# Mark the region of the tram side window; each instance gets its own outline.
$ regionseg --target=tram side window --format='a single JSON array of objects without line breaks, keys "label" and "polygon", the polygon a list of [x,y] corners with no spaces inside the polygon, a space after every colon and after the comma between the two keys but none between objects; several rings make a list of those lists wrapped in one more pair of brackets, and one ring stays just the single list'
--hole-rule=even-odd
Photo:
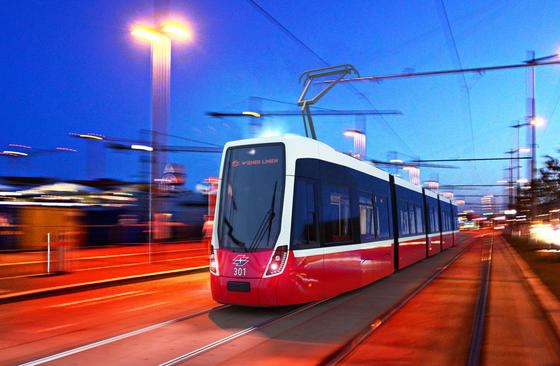
[{"label": "tram side window", "polygon": [[386,197],[382,196],[375,196],[375,206],[376,216],[375,214],[376,222],[376,237],[380,239],[389,238],[389,220],[388,201]]},{"label": "tram side window", "polygon": [[360,219],[360,232],[361,242],[371,241],[375,239],[375,226],[373,200],[373,194],[365,192],[360,192],[359,195]]},{"label": "tram side window", "polygon": [[351,226],[350,195],[348,189],[343,187],[336,187],[327,185],[323,185],[322,193],[323,195],[322,205],[323,209],[323,228],[325,235],[325,242],[329,243],[346,242],[352,240]]},{"label": "tram side window", "polygon": [[452,212],[452,230],[457,230],[458,228],[457,212],[457,208],[455,207],[453,207]]},{"label": "tram side window", "polygon": [[442,212],[442,228],[444,232],[447,231],[449,231],[449,215],[447,211],[445,210],[443,211]]},{"label": "tram side window", "polygon": [[417,231],[418,233],[422,233],[424,232],[424,228],[422,214],[422,210],[420,206],[418,205],[414,205],[415,209],[416,217],[416,223]]},{"label": "tram side window", "polygon": [[398,207],[399,215],[399,235],[408,235],[409,233],[409,222],[408,205],[406,201],[400,200],[399,203]]},{"label": "tram side window", "polygon": [[430,210],[431,214],[430,219],[431,223],[431,233],[434,233],[439,232],[439,224],[437,212],[437,208],[433,207],[431,207]]},{"label": "tram side window", "polygon": [[317,234],[317,217],[315,207],[315,186],[313,183],[303,180],[297,180],[296,183],[294,199],[292,238],[293,249],[301,249],[317,247],[318,245]]},{"label": "tram side window", "polygon": [[435,215],[435,211],[433,207],[431,207],[429,208],[430,216],[429,215],[430,223],[430,233],[435,233],[437,230],[436,226],[437,224],[437,216]]},{"label": "tram side window", "polygon": [[414,206],[412,203],[408,203],[409,219],[410,234],[414,234],[417,232],[416,228],[416,224],[415,215]]}]

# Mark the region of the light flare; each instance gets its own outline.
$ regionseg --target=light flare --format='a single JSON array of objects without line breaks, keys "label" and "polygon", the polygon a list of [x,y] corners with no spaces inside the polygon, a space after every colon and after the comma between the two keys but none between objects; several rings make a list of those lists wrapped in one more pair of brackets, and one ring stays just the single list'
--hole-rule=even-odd
[{"label": "light flare", "polygon": [[7,150],[5,150],[1,153],[5,155],[18,156],[28,156],[28,154],[26,153],[15,151]]},{"label": "light flare", "polygon": [[158,41],[161,35],[157,30],[156,30],[152,28],[143,26],[138,26],[133,29],[131,33],[132,34],[137,37],[153,42]]},{"label": "light flare", "polygon": [[531,238],[540,241],[550,244],[560,245],[560,228],[555,228],[550,224],[533,224],[530,230],[530,234]]},{"label": "light flare", "polygon": [[261,117],[261,114],[257,113],[258,112],[248,111],[243,111],[242,114],[245,115],[254,117],[258,118]]},{"label": "light flare", "polygon": [[81,134],[77,137],[83,138],[99,140],[103,140],[103,137],[94,135],[86,134]]},{"label": "light flare", "polygon": [[545,122],[543,118],[539,117],[534,117],[530,122],[530,124],[535,126],[538,127],[543,126]]},{"label": "light flare", "polygon": [[177,23],[168,23],[163,27],[163,31],[178,38],[184,39],[188,39],[192,38],[190,33],[185,26],[182,25]]},{"label": "light flare", "polygon": [[285,134],[284,133],[280,127],[267,127],[263,129],[259,136],[260,138],[265,137],[275,137],[282,136]]},{"label": "light flare", "polygon": [[137,145],[135,144],[130,146],[130,148],[134,150],[141,150],[151,152],[154,150],[153,147],[144,145]]}]

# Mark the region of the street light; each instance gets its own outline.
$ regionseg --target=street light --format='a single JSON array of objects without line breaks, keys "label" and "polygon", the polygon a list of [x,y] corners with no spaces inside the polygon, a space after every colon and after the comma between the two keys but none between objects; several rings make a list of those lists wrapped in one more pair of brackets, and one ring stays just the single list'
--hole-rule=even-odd
[{"label": "street light", "polygon": [[163,32],[164,32],[173,36],[180,39],[190,39],[191,35],[187,28],[181,24],[173,22],[169,22],[162,28]]},{"label": "street light", "polygon": [[159,29],[154,28],[142,25],[134,27],[131,33],[136,36],[152,42],[158,41],[161,36],[166,36],[162,33],[167,33],[175,38],[182,39],[190,39],[191,35],[185,26],[179,23],[166,23]]},{"label": "street light", "polygon": [[159,36],[158,31],[152,28],[143,26],[138,26],[133,29],[131,33],[137,37],[153,42],[156,42],[159,38]]},{"label": "street light", "polygon": [[141,25],[134,26],[131,32],[134,36],[150,42],[152,50],[151,54],[152,62],[152,129],[151,144],[158,152],[153,154],[152,163],[152,175],[149,180],[153,182],[156,177],[160,175],[160,161],[164,163],[166,159],[165,153],[156,149],[160,145],[166,145],[165,138],[168,126],[169,112],[170,69],[171,55],[171,38],[183,40],[191,38],[191,34],[187,27],[177,22],[166,22],[158,28]]},{"label": "street light", "polygon": [[140,145],[134,144],[130,146],[131,149],[136,150],[141,150],[150,152],[154,151],[153,147],[145,145]]},{"label": "street light", "polygon": [[533,117],[529,123],[529,124],[534,126],[539,127],[544,125],[544,119],[540,117]]},{"label": "street light", "polygon": [[365,159],[366,138],[365,134],[363,132],[356,130],[347,130],[344,132],[344,136],[351,137],[353,137],[354,143],[354,149],[353,156],[361,160]]},{"label": "street light", "polygon": [[[517,173],[517,181],[520,177],[519,167],[520,169],[519,156],[520,153],[532,153],[531,158],[531,167],[530,171],[531,181],[535,179],[536,171],[536,127],[544,126],[544,120],[540,117],[535,116],[534,107],[534,94],[531,99],[531,108],[528,122],[522,123],[517,122],[509,127],[517,129],[517,150],[510,152],[513,162],[513,153],[517,152],[517,161],[516,165]],[[520,136],[519,132],[520,128],[525,126],[529,127],[531,132],[531,147],[519,147],[520,143]],[[510,202],[513,201],[514,191],[510,191]],[[543,58],[546,59],[556,57],[558,55],[553,55]],[[513,177],[510,177],[510,181],[514,181]],[[513,165],[509,168],[513,170]],[[534,92],[534,84],[533,86],[533,94]],[[535,60],[541,60],[542,58]],[[532,76],[534,80],[534,75],[532,75]]]},{"label": "street light", "polygon": [[261,114],[257,112],[249,111],[243,111],[242,114],[243,115],[249,116],[257,118],[260,118],[261,116]]},{"label": "street light", "polygon": [[28,154],[26,153],[16,151],[8,150],[4,150],[4,151],[0,153],[0,154],[4,155],[13,156],[28,156]]},{"label": "street light", "polygon": [[425,181],[424,184],[428,185],[428,188],[433,191],[439,192],[439,182],[435,181]]},{"label": "street light", "polygon": [[[531,149],[532,157],[531,155],[530,177],[531,185],[537,178],[536,131],[536,127],[541,125],[545,122],[536,116],[535,82],[535,69],[534,65],[542,61],[560,57],[558,53],[542,57],[535,58],[535,51],[528,51],[527,54],[529,59],[523,62],[532,66],[527,71],[527,103],[528,111],[527,116],[528,124],[530,125],[531,135]],[[531,219],[534,220],[536,215],[536,199],[535,192],[534,189],[531,193]]]},{"label": "street light", "polygon": [[131,33],[137,37],[149,41],[151,45],[152,75],[152,123],[151,146],[145,146],[141,148],[137,146],[130,148],[152,152],[150,157],[149,190],[149,220],[150,225],[149,234],[149,261],[151,264],[151,250],[152,234],[151,225],[153,212],[160,212],[164,210],[163,202],[158,202],[157,206],[153,207],[152,197],[153,199],[152,185],[162,174],[164,170],[159,168],[162,161],[165,165],[166,157],[166,153],[159,150],[159,146],[165,146],[168,126],[169,114],[170,76],[171,50],[171,37],[182,40],[191,38],[191,34],[184,25],[176,22],[165,22],[159,28],[155,28],[141,25],[134,27]]}]

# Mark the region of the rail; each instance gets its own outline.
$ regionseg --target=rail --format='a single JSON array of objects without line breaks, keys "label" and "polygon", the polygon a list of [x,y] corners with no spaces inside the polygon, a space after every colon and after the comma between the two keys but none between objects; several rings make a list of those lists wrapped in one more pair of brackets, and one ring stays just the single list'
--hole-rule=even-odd
[{"label": "rail", "polygon": [[481,257],[481,261],[483,264],[481,268],[481,277],[478,292],[470,343],[468,356],[466,366],[474,366],[479,365],[484,328],[484,323],[487,305],[488,289],[490,278],[492,259],[494,236],[489,236],[486,241],[488,245],[483,249],[483,253]]}]

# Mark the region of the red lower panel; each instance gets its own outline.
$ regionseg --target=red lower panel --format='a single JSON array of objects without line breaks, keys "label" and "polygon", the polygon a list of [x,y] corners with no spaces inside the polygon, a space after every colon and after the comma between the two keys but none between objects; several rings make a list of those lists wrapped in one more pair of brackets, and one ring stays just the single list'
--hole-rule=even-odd
[{"label": "red lower panel", "polygon": [[[298,304],[318,300],[325,297],[323,273],[323,255],[295,258],[292,251],[290,252],[285,269],[280,275],[264,278],[254,278],[239,276],[217,276],[211,275],[211,284],[213,299],[219,303],[259,306],[276,306]],[[249,283],[249,291],[243,291],[228,289],[228,282]],[[265,263],[260,271],[264,274]]]},{"label": "red lower panel", "polygon": [[444,250],[452,246],[453,246],[453,233],[451,232],[447,232],[442,234],[442,244],[443,250]]},{"label": "red lower panel", "polygon": [[364,286],[390,274],[394,272],[394,262],[393,258],[394,254],[394,244],[388,244],[388,245],[362,250],[361,257],[361,286]]},{"label": "red lower panel", "polygon": [[406,240],[406,238],[399,239],[399,245],[398,250],[399,260],[398,265],[400,269],[412,264],[422,259],[426,258],[426,241],[425,236],[424,238],[413,240]]},{"label": "red lower panel", "polygon": [[324,266],[325,270],[324,275],[325,285],[325,296],[330,297],[357,288],[361,286],[361,251],[359,250],[345,252],[324,254]]},{"label": "red lower panel", "polygon": [[441,236],[442,235],[438,234],[428,238],[428,256],[431,256],[441,252]]},{"label": "red lower panel", "polygon": [[276,290],[278,302],[277,305],[284,305],[301,303],[313,301],[321,299],[325,297],[324,284],[323,254],[303,257],[294,257],[292,252],[290,252],[288,262],[283,274],[279,275],[278,285]]},{"label": "red lower panel", "polygon": [[[278,276],[266,278],[254,278],[238,276],[219,276],[211,275],[211,286],[213,299],[219,303],[259,306],[277,306],[297,304],[313,301],[347,292],[368,284],[393,272],[393,244],[368,249],[301,257],[297,257],[290,251],[287,263],[284,272]],[[234,260],[233,255],[224,253],[219,257],[223,262],[227,260]],[[257,273],[259,269],[255,268],[246,272]],[[228,282],[234,282],[234,286],[228,289]],[[227,269],[227,264],[223,263],[220,268]],[[255,257],[248,255],[250,259],[256,261]]]}]

